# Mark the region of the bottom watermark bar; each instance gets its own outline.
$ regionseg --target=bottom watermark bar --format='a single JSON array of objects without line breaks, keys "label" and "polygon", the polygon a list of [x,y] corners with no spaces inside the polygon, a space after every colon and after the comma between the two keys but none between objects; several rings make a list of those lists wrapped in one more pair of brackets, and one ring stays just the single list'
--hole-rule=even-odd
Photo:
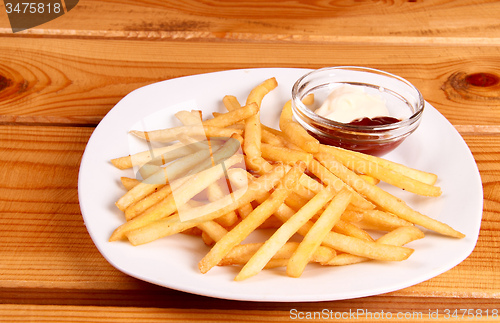
[{"label": "bottom watermark bar", "polygon": [[290,309],[290,319],[295,320],[351,320],[375,321],[379,320],[412,321],[423,321],[444,320],[480,320],[500,320],[498,309],[430,309],[427,311],[404,311],[394,312],[381,310],[379,311],[372,311],[365,309],[358,309],[346,311],[336,311],[328,309],[324,309],[320,311],[301,311],[297,309]]},{"label": "bottom watermark bar", "polygon": [[335,311],[327,309],[324,309],[320,311],[300,311],[296,309],[290,309],[290,318],[294,320],[355,320],[359,319],[380,320],[416,320],[423,319],[428,317],[427,313],[421,312],[405,312],[375,311],[370,311],[366,309],[360,309],[345,311]]}]

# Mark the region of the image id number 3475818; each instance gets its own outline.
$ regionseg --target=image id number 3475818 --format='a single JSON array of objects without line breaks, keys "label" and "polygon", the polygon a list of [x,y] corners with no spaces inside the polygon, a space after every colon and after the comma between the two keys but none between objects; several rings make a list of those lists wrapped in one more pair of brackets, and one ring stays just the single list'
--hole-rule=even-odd
[{"label": "image id number 3475818", "polygon": [[44,24],[65,14],[68,9],[68,1],[70,5],[70,9],[74,7],[78,1],[76,0],[43,0],[33,1],[13,0],[5,0],[5,9],[9,19],[13,33],[19,32],[28,29]]},{"label": "image id number 3475818", "polygon": [[62,9],[60,2],[14,2],[16,3],[9,2],[5,2],[5,6],[7,14],[14,13],[21,13],[25,14],[30,13],[34,14],[51,13],[60,13]]},{"label": "image id number 3475818", "polygon": [[500,319],[499,314],[499,309],[453,309],[455,310],[447,309],[443,309],[443,317],[446,319]]}]

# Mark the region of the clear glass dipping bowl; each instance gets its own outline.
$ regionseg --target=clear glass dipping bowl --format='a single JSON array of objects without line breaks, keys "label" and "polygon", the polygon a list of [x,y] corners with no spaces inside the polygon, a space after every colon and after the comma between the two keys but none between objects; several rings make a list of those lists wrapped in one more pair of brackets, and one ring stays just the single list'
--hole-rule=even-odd
[{"label": "clear glass dipping bowl", "polygon": [[[340,66],[319,69],[308,73],[296,81],[292,89],[292,107],[295,119],[312,135],[318,139],[321,143],[340,147],[373,155],[383,155],[395,149],[408,136],[417,129],[424,109],[424,100],[419,90],[408,81],[398,76],[379,70],[370,68],[353,66]],[[321,106],[333,89],[342,85],[349,85],[363,88],[366,93],[380,96],[385,100],[390,115],[400,120],[396,123],[372,126],[347,124],[330,120],[313,112]],[[314,94],[314,103],[306,106],[302,101],[308,94]]]}]

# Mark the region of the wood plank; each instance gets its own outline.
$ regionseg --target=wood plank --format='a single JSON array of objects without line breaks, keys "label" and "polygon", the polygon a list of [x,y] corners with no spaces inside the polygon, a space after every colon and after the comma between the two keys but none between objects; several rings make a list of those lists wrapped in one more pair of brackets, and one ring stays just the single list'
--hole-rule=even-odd
[{"label": "wood plank", "polygon": [[0,286],[22,287],[29,286],[35,288],[65,286],[76,286],[117,285],[126,286],[132,279],[118,272],[101,257],[90,238],[83,222],[78,203],[77,187],[78,171],[81,156],[93,128],[39,127],[0,127],[0,212],[0,260]]},{"label": "wood plank", "polygon": [[[497,107],[500,103],[500,71],[497,67],[500,63],[500,47],[457,46],[459,47],[348,44],[312,44],[305,46],[299,43],[282,44],[254,43],[197,42],[111,41],[107,40],[25,39],[5,37],[0,40],[2,47],[0,54],[0,124],[85,124],[94,125],[124,96],[134,89],[163,80],[188,75],[232,69],[266,67],[293,67],[316,68],[339,65],[357,65],[378,68],[405,77],[416,85],[427,100],[456,125],[492,126],[498,123],[499,116]],[[470,76],[481,73],[498,77],[497,81],[483,86],[470,84]]]},{"label": "wood plank", "polygon": [[[14,288],[100,290],[144,290],[148,284],[142,283],[117,271],[99,254],[87,233],[78,207],[77,182],[79,161],[93,128],[79,127],[1,126],[0,131],[0,198],[2,202],[0,206],[0,260],[0,291]],[[476,158],[483,181],[485,200],[482,228],[476,249],[469,258],[453,269],[426,282],[389,294],[395,296],[423,296],[495,298],[500,297],[500,275],[496,269],[500,266],[500,261],[495,250],[500,240],[497,221],[500,210],[500,167],[498,160],[500,137],[493,135],[485,136],[465,136]]]},{"label": "wood plank", "polygon": [[[244,319],[250,322],[284,322],[293,319],[291,310],[296,309],[304,315],[342,314],[351,311],[406,313],[405,322],[450,321],[443,313],[456,310],[459,318],[468,307],[482,318],[465,316],[470,321],[498,320],[500,285],[498,248],[500,241],[499,225],[500,201],[500,132],[498,107],[500,103],[500,2],[490,0],[479,2],[472,0],[303,2],[289,0],[246,2],[223,1],[123,0],[105,1],[85,0],[65,16],[13,36],[5,11],[0,7],[0,210],[0,322],[56,321],[61,322],[177,322],[181,321],[232,322]],[[297,67],[316,68],[335,65],[360,65],[383,69],[410,79],[423,93],[425,98],[451,121],[469,145],[478,164],[484,186],[484,211],[480,235],[475,250],[464,262],[443,274],[412,287],[379,296],[333,302],[277,303],[238,302],[193,295],[139,281],[116,270],[101,256],[88,235],[79,210],[77,190],[78,166],[86,143],[97,123],[124,95],[139,87],[173,77],[239,68],[268,67]],[[355,321],[372,322],[374,318],[361,315]],[[331,321],[347,321],[336,316]]]},{"label": "wood plank", "polygon": [[486,321],[491,322],[498,320],[498,303],[486,308],[472,307],[464,302],[462,309],[471,308],[471,313],[457,308],[456,317],[452,317],[453,310],[445,307],[442,311],[426,308],[421,310],[410,308],[396,308],[392,311],[382,311],[379,307],[373,311],[363,308],[344,308],[336,310],[327,306],[314,311],[302,311],[293,306],[285,310],[251,310],[219,309],[181,309],[159,308],[123,307],[77,306],[6,305],[0,305],[0,316],[12,322],[31,322],[35,320],[65,322],[91,322],[95,323],[104,322],[187,322],[191,321],[210,322],[241,322],[244,317],[244,322],[288,322],[292,320],[309,320],[351,322],[370,322],[381,320],[396,320],[408,322],[447,322],[451,320],[468,320],[476,322]]},{"label": "wood plank", "polygon": [[[236,2],[230,1],[138,1],[126,0],[108,1],[86,0],[61,17],[37,27],[22,32],[16,35],[40,35],[52,37],[83,37],[135,39],[203,39],[241,41],[280,41],[325,42],[352,41],[394,43],[413,43],[498,44],[500,39],[497,17],[500,13],[500,3],[493,1],[484,1],[480,3],[470,0],[453,1],[449,0],[368,2],[364,1],[323,2],[281,1]],[[10,24],[5,12],[0,12],[0,34],[11,34]]]},{"label": "wood plank", "polygon": [[442,297],[434,296],[426,297],[395,295],[389,294],[353,299],[317,302],[251,302],[226,300],[189,294],[144,283],[139,289],[121,290],[108,289],[92,290],[47,288],[1,288],[1,304],[39,305],[78,306],[94,306],[121,307],[126,306],[137,307],[181,309],[198,309],[203,310],[214,309],[249,310],[253,311],[260,310],[273,310],[286,311],[294,308],[301,311],[320,311],[325,308],[337,311],[354,310],[361,309],[372,312],[381,311],[388,312],[407,311],[411,310],[423,312],[448,309],[453,310],[473,307],[477,309],[487,310],[498,309],[500,305],[498,298],[458,297]]}]

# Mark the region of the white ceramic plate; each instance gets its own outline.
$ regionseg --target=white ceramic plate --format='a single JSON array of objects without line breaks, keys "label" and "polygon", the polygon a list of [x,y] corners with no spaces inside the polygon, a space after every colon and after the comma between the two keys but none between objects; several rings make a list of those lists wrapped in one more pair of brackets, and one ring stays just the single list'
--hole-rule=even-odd
[{"label": "white ceramic plate", "polygon": [[134,176],[133,171],[119,171],[110,164],[110,159],[132,153],[139,149],[139,143],[127,133],[131,129],[144,128],[150,130],[177,125],[173,114],[182,109],[202,109],[206,115],[214,111],[225,111],[221,102],[224,95],[231,94],[243,102],[251,89],[269,77],[276,77],[280,86],[264,98],[261,117],[264,124],[276,127],[281,107],[291,96],[291,88],[295,80],[308,71],[303,69],[266,68],[262,69],[234,70],[186,77],[160,82],[136,90],[125,97],[108,113],[95,130],[89,141],[82,159],[79,177],[79,197],[82,214],[89,233],[100,252],[117,269],[136,278],[173,289],[201,295],[234,300],[291,302],[296,301],[322,301],[354,298],[379,294],[397,290],[425,281],[450,269],[466,258],[475,247],[480,227],[483,197],[481,180],[474,160],[466,144],[451,124],[427,102],[419,129],[386,158],[420,169],[436,173],[444,193],[438,198],[419,197],[397,189],[388,188],[393,194],[405,199],[409,205],[421,212],[446,223],[466,234],[466,238],[459,240],[427,232],[425,238],[408,244],[416,250],[408,260],[401,262],[371,262],[341,267],[324,267],[309,264],[301,278],[288,278],[281,269],[267,270],[245,281],[235,283],[236,267],[215,267],[205,275],[199,272],[197,264],[209,249],[199,239],[184,235],[171,236],[136,248],[125,242],[108,242],[109,235],[123,222],[123,215],[113,204],[124,192],[119,181],[120,176]]}]

